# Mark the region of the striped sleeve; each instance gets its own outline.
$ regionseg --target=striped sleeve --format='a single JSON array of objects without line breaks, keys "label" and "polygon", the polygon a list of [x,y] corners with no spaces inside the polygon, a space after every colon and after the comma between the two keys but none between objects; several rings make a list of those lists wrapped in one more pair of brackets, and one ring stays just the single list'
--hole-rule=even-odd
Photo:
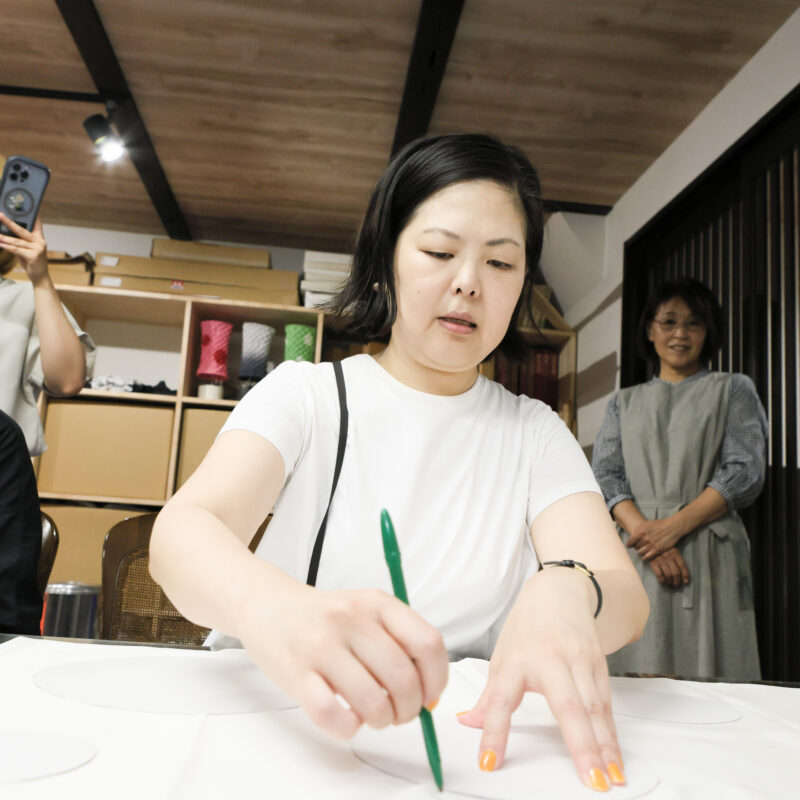
[{"label": "striped sleeve", "polygon": [[622,450],[619,405],[618,395],[616,393],[608,403],[604,420],[595,442],[592,459],[592,467],[609,511],[622,500],[634,500],[626,473]]},{"label": "striped sleeve", "polygon": [[766,462],[766,441],[768,433],[768,423],[765,411],[751,379],[745,375],[733,374],[731,380],[727,417],[719,458],[719,467],[708,485],[717,490],[725,499],[730,511],[742,509],[753,503],[763,488]]}]

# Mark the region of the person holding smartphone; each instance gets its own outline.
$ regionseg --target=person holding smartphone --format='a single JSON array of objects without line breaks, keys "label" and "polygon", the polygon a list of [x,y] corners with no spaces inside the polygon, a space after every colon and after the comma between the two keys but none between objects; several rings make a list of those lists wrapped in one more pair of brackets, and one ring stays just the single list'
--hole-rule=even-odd
[{"label": "person holding smartphone", "polygon": [[[55,396],[70,396],[79,392],[93,363],[95,346],[88,334],[83,332],[61,303],[48,271],[46,246],[41,219],[37,219],[30,232],[0,212],[0,221],[14,235],[0,235],[0,632],[38,633],[43,601],[37,587],[36,574],[41,543],[41,521],[34,477],[30,459],[45,450],[44,434],[36,403],[42,388]],[[17,282],[4,277],[17,263],[27,272],[29,282]]]}]

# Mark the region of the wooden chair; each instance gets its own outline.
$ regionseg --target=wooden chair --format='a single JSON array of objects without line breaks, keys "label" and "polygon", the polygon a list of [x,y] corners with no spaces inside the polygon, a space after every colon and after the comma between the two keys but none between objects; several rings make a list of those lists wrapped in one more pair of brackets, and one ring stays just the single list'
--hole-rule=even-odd
[{"label": "wooden chair", "polygon": [[102,556],[102,639],[187,645],[201,645],[210,631],[191,622],[181,615],[149,574],[149,543],[156,512],[125,519],[111,527],[105,538]]},{"label": "wooden chair", "polygon": [[59,536],[56,524],[50,516],[44,512],[41,512],[42,528],[42,540],[40,556],[38,561],[37,570],[37,583],[41,594],[44,595],[57,553],[59,542]]}]

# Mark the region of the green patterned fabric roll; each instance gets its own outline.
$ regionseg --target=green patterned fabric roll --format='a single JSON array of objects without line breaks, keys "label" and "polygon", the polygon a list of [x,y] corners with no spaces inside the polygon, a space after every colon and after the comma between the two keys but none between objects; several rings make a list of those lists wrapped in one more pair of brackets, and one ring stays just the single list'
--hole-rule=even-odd
[{"label": "green patterned fabric roll", "polygon": [[285,349],[284,360],[289,361],[314,361],[314,356],[316,337],[316,330],[314,327],[300,324],[287,324],[285,327]]}]

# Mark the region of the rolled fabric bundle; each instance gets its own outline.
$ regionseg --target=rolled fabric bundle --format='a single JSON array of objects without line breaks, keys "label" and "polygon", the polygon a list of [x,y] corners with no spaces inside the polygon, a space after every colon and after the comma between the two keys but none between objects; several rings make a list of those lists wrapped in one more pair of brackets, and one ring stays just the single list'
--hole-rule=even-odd
[{"label": "rolled fabric bundle", "polygon": [[285,341],[284,360],[289,361],[314,361],[314,355],[316,339],[316,329],[311,326],[299,324],[287,324],[285,327]]},{"label": "rolled fabric bundle", "polygon": [[200,322],[201,328],[201,354],[196,374],[199,379],[220,383],[228,379],[227,361],[233,324],[228,322],[217,320],[205,320]]},{"label": "rolled fabric bundle", "polygon": [[256,381],[262,379],[266,373],[269,351],[275,332],[274,328],[268,325],[254,322],[244,322],[242,328],[242,357],[238,376],[240,380]]}]

